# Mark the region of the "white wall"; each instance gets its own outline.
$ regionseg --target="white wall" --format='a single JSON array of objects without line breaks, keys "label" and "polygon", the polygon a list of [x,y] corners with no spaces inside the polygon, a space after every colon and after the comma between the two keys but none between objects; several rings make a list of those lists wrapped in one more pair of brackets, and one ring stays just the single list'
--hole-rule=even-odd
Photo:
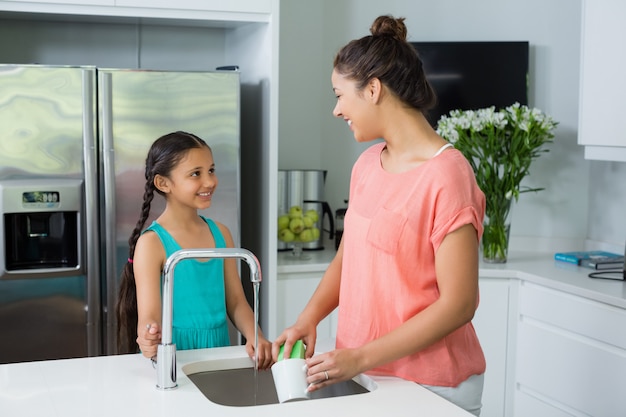
[{"label": "white wall", "polygon": [[344,123],[331,116],[334,101],[330,83],[332,60],[337,50],[351,39],[369,34],[369,27],[377,15],[386,14],[405,17],[410,41],[491,40],[526,40],[530,42],[530,81],[529,102],[555,118],[559,123],[552,150],[534,163],[524,184],[534,187],[546,187],[544,192],[522,194],[513,211],[511,248],[557,250],[582,248],[589,239],[623,247],[626,236],[624,216],[618,215],[625,205],[626,180],[616,193],[606,193],[601,204],[596,194],[604,190],[603,184],[624,179],[625,164],[584,161],[582,148],[577,143],[579,59],[581,12],[580,0],[483,0],[470,2],[463,0],[440,0],[436,2],[421,0],[325,0],[321,3],[304,0],[288,0],[281,3],[279,168],[304,168],[327,169],[326,197],[333,209],[339,207],[347,196],[351,165],[365,147],[356,143]]}]

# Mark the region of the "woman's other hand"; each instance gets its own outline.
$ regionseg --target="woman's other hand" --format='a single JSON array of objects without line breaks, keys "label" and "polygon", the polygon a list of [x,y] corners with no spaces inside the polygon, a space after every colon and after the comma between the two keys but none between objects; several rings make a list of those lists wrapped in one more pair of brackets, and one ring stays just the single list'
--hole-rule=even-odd
[{"label": "woman's other hand", "polygon": [[329,385],[350,379],[364,371],[360,354],[358,349],[338,349],[329,352],[316,355],[306,360],[307,370],[307,381],[309,384],[308,391],[312,392]]}]

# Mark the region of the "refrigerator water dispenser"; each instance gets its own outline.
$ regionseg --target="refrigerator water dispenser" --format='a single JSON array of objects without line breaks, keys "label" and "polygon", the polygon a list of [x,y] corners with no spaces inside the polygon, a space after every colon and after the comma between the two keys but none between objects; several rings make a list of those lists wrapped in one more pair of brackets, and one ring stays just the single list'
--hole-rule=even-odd
[{"label": "refrigerator water dispenser", "polygon": [[82,181],[69,179],[44,179],[42,180],[16,180],[0,181],[0,206],[2,213],[0,220],[0,278],[5,279],[28,278],[39,278],[78,275],[82,274],[80,227],[80,215],[82,204]]}]

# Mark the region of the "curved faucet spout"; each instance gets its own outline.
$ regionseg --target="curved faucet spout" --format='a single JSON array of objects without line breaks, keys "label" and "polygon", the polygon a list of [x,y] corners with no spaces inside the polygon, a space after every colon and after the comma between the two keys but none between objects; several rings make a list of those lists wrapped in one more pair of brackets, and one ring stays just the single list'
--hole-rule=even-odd
[{"label": "curved faucet spout", "polygon": [[[252,283],[258,285],[262,279],[259,261],[253,253],[243,248],[210,248],[206,249],[181,249],[169,256],[164,266],[163,275],[162,310],[162,338],[157,350],[157,388],[164,390],[176,387],[176,347],[172,342],[173,310],[173,287],[175,266],[184,259],[236,258],[244,260],[248,264],[250,271],[250,279]],[[258,301],[255,294],[254,307],[255,319],[258,313]],[[258,323],[255,325],[255,347],[258,343]],[[255,357],[255,367],[257,361]]]}]

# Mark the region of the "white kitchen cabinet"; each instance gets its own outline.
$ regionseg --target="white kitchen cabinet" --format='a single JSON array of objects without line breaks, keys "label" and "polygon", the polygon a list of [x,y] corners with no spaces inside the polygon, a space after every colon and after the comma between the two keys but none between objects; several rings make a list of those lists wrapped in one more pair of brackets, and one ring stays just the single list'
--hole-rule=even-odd
[{"label": "white kitchen cabinet", "polygon": [[[278,302],[277,317],[277,325],[279,334],[285,328],[293,324],[310,299],[318,285],[324,272],[318,271],[304,272],[280,273],[278,275],[277,298]],[[335,310],[318,325],[317,330],[317,337],[319,340],[326,339],[334,339],[336,334],[337,310]]]},{"label": "white kitchen cabinet", "polygon": [[[0,2],[0,7],[5,10],[32,12],[52,12],[56,6],[58,12],[72,14],[73,10],[67,6],[80,6],[81,13],[87,10],[82,6],[105,6],[118,9],[129,8],[149,10],[162,9],[173,11],[180,11],[189,10],[222,13],[260,13],[271,14],[275,0],[231,0],[227,1],[211,0],[179,0],[175,1],[167,0],[11,0]],[[92,15],[100,15],[117,14],[111,10],[93,8]]]},{"label": "white kitchen cabinet", "polygon": [[626,19],[626,2],[619,0],[582,0],[582,22],[580,89],[579,124],[578,143],[585,146],[585,159],[626,161],[626,132],[623,127],[623,101],[626,94],[626,78],[623,74],[623,69],[626,65],[626,49],[622,43],[626,36],[626,27],[623,23]]},{"label": "white kitchen cabinet", "polygon": [[626,310],[596,301],[522,281],[520,289],[520,301],[517,343],[515,379],[515,417],[538,415],[545,417],[570,416],[592,416],[614,417],[626,415],[626,401],[622,400],[626,381]]},{"label": "white kitchen cabinet", "polygon": [[109,6],[114,6],[117,0],[12,0],[10,1],[4,1],[1,3],[16,3],[15,7],[20,7],[19,4],[22,3],[42,3],[54,5],[86,5]]},{"label": "white kitchen cabinet", "polygon": [[481,417],[501,417],[510,414],[510,401],[507,401],[507,392],[513,392],[506,387],[512,387],[511,373],[506,370],[514,368],[513,357],[510,353],[515,335],[515,322],[513,312],[516,307],[517,281],[513,281],[508,278],[481,278],[479,283],[480,289],[480,303],[473,319],[473,323],[485,355],[487,366],[485,373]]},{"label": "white kitchen cabinet", "polygon": [[227,1],[211,0],[179,0],[175,1],[169,0],[115,0],[115,6],[122,7],[161,8],[168,9],[201,10],[223,12],[269,13],[272,11],[272,0],[231,0]]}]

